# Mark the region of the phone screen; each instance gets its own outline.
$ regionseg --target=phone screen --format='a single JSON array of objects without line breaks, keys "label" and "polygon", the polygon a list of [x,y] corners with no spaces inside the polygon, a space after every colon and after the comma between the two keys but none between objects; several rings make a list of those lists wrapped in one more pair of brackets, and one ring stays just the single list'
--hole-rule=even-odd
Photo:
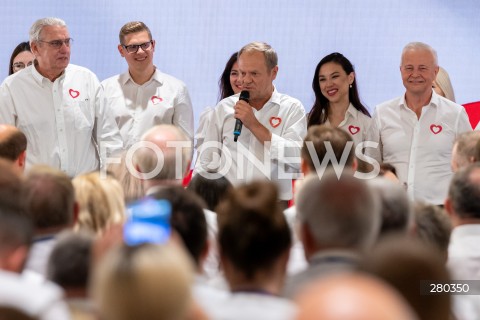
[{"label": "phone screen", "polygon": [[144,198],[127,206],[127,220],[123,229],[125,243],[129,245],[137,245],[143,243],[154,243],[158,244],[165,243],[169,239],[171,231],[170,225],[171,205],[167,200],[159,200],[151,198]]}]

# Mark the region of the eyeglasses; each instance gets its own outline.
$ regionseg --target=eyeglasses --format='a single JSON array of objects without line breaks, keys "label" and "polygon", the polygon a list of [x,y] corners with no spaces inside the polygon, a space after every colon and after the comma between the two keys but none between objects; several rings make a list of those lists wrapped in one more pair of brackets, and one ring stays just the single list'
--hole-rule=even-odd
[{"label": "eyeglasses", "polygon": [[72,38],[68,38],[63,40],[59,40],[47,41],[39,40],[37,41],[46,43],[53,48],[58,49],[60,49],[64,43],[66,45],[64,46],[70,47],[70,46],[73,41],[73,39]]},{"label": "eyeglasses", "polygon": [[153,40],[149,40],[151,41],[143,43],[142,44],[124,45],[122,43],[122,47],[129,53],[137,53],[140,47],[143,51],[150,50],[151,46],[153,46]]},{"label": "eyeglasses", "polygon": [[33,61],[31,61],[27,63],[27,64],[26,66],[23,62],[19,62],[13,63],[13,65],[12,66],[14,71],[17,71],[23,69],[28,66],[32,65],[33,63]]}]

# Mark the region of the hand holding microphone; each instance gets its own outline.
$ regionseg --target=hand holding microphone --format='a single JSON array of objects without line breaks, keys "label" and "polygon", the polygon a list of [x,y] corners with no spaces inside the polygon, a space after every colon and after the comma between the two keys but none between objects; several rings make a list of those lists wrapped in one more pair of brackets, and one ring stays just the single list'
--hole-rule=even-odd
[{"label": "hand holding microphone", "polygon": [[[235,127],[234,130],[233,135],[234,133],[234,141],[237,142],[238,138],[241,133],[241,132],[243,125],[242,121],[240,119],[236,119]],[[242,100],[248,103],[249,101],[250,95],[249,97],[249,92],[244,90],[245,91],[241,91],[240,95],[239,100]]]}]

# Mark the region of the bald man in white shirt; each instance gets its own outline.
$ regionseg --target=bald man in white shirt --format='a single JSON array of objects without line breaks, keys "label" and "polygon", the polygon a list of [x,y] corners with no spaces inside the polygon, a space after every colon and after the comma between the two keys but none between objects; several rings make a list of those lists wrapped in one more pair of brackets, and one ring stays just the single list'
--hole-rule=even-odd
[{"label": "bald man in white shirt", "polygon": [[[278,92],[273,84],[278,72],[277,55],[273,48],[268,44],[259,42],[253,42],[245,46],[239,51],[238,62],[243,90],[249,92],[249,101],[241,100],[239,94],[228,97],[219,102],[212,114],[210,125],[206,133],[204,143],[199,150],[199,159],[196,164],[196,172],[207,175],[212,172],[224,175],[234,186],[260,179],[267,179],[275,182],[279,188],[279,199],[286,201],[292,199],[292,179],[290,174],[300,173],[300,152],[303,138],[306,134],[306,121],[304,108],[300,101],[289,96]],[[243,128],[238,136],[238,142],[234,135],[237,119],[243,123]]]},{"label": "bald man in white shirt", "polygon": [[403,50],[400,68],[402,78],[406,91],[404,95],[376,106],[367,140],[379,143],[377,148],[368,148],[365,153],[379,162],[389,162],[396,168],[399,181],[405,185],[410,198],[437,205],[442,205],[447,194],[448,186],[453,173],[450,164],[452,148],[456,138],[462,133],[472,130],[468,117],[463,107],[436,94],[432,86],[439,68],[435,50],[427,44],[415,42],[406,45]]},{"label": "bald man in white shirt", "polygon": [[102,81],[105,99],[107,103],[111,108],[121,133],[125,148],[129,148],[137,142],[141,140],[141,136],[153,126],[163,124],[172,124],[183,130],[191,141],[193,137],[193,112],[189,93],[185,84],[181,81],[167,74],[161,72],[153,63],[156,42],[152,38],[151,30],[142,21],[134,21],[126,23],[120,30],[118,50],[120,54],[127,61],[128,69],[125,73],[117,75]]},{"label": "bald man in white shirt", "polygon": [[30,42],[32,53],[36,56],[34,64],[8,77],[3,83],[0,89],[0,123],[14,125],[26,135],[28,142],[26,164],[27,169],[34,164],[45,164],[58,169],[71,176],[99,169],[102,159],[121,148],[121,138],[116,124],[110,112],[100,98],[101,92],[100,84],[96,76],[89,69],[70,64],[70,46],[72,41],[65,22],[58,18],[43,18],[36,21],[30,29]]}]

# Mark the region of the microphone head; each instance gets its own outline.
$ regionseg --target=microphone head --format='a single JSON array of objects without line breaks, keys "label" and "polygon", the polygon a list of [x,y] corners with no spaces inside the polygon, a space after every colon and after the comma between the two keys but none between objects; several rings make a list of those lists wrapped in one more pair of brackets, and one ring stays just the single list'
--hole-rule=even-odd
[{"label": "microphone head", "polygon": [[249,102],[249,98],[250,96],[249,91],[244,90],[242,91],[241,91],[240,95],[239,100],[243,100],[247,102],[247,103]]}]

